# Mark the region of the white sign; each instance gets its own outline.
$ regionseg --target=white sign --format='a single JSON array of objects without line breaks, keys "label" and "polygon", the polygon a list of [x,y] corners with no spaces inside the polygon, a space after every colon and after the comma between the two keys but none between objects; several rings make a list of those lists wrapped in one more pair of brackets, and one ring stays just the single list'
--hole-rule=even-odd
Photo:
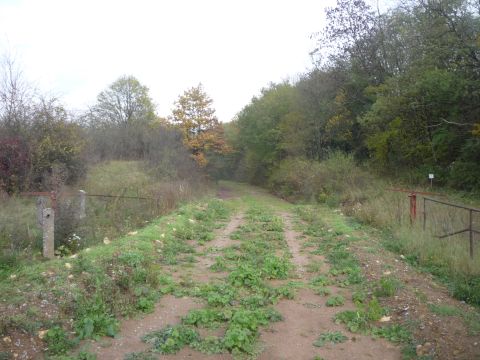
[{"label": "white sign", "polygon": [[434,174],[429,174],[429,179],[434,179]]}]

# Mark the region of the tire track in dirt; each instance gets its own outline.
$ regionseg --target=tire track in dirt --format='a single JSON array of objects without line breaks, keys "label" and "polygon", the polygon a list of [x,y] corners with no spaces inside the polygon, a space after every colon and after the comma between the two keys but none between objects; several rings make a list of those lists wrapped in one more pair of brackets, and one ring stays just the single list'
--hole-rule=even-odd
[{"label": "tire track in dirt", "polygon": [[[283,300],[275,307],[283,316],[285,320],[272,324],[269,328],[262,331],[260,338],[265,348],[258,358],[262,360],[310,360],[317,356],[329,359],[347,360],[356,359],[374,359],[397,360],[402,358],[399,349],[390,343],[382,339],[375,340],[367,336],[346,334],[350,339],[344,343],[334,345],[326,344],[321,349],[312,345],[320,334],[329,331],[340,331],[345,333],[343,326],[334,323],[332,319],[335,314],[342,310],[354,310],[356,306],[350,301],[351,295],[346,289],[330,286],[329,287],[333,294],[342,294],[346,300],[345,305],[341,307],[325,307],[326,298],[315,294],[312,289],[306,288],[300,289],[294,300]],[[285,238],[292,256],[292,261],[297,268],[297,274],[302,282],[307,283],[311,274],[307,273],[306,268],[311,260],[324,261],[323,257],[315,255],[306,254],[301,242],[302,234],[293,230],[291,214],[281,213],[285,226]]]},{"label": "tire track in dirt", "polygon": [[[130,353],[148,350],[149,346],[140,340],[142,336],[152,331],[161,329],[169,325],[178,324],[181,320],[190,310],[204,307],[202,301],[189,297],[177,298],[171,295],[166,295],[156,304],[154,312],[141,318],[130,319],[122,321],[120,331],[116,339],[104,338],[100,341],[92,343],[92,351],[96,353],[98,359],[107,360],[120,360]],[[195,264],[193,268],[179,269],[173,278],[178,279],[184,276],[193,278],[198,282],[207,282],[216,276],[222,276],[222,274],[212,272],[208,269],[213,263],[217,254],[209,252],[210,249],[220,249],[228,247],[237,242],[229,237],[244,221],[244,213],[235,214],[224,228],[217,230],[213,240],[197,248],[197,253],[203,253]],[[207,355],[187,347],[172,355],[162,355],[161,359],[233,359],[230,354]],[[172,270],[169,266],[166,270]]]}]

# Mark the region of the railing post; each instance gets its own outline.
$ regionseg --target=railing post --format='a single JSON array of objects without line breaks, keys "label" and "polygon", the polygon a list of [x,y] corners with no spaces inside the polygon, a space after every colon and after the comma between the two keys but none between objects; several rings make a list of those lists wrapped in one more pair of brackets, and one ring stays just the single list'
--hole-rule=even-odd
[{"label": "railing post", "polygon": [[50,259],[54,259],[54,223],[55,213],[52,208],[45,208],[42,213],[43,215],[42,228],[43,226],[43,256]]},{"label": "railing post", "polygon": [[470,209],[469,212],[469,232],[470,250],[470,257],[472,260],[474,256],[473,239],[473,210]]},{"label": "railing post", "polygon": [[410,195],[409,193],[410,201],[410,223],[412,224],[415,222],[416,218],[416,195],[415,193],[411,193]]},{"label": "railing post", "polygon": [[423,197],[423,229],[425,232],[426,228],[426,199],[427,198]]}]

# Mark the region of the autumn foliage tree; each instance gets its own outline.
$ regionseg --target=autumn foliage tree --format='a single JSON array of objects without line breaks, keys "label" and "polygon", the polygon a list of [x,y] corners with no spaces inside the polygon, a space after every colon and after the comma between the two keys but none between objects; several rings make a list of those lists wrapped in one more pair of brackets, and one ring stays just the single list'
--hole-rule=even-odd
[{"label": "autumn foliage tree", "polygon": [[175,107],[172,112],[172,122],[178,126],[182,131],[184,144],[191,152],[192,156],[201,167],[205,167],[208,162],[208,154],[223,154],[229,152],[229,148],[226,144],[224,137],[223,128],[215,115],[215,111],[212,106],[213,101],[205,92],[200,84],[184,92],[175,103]]}]

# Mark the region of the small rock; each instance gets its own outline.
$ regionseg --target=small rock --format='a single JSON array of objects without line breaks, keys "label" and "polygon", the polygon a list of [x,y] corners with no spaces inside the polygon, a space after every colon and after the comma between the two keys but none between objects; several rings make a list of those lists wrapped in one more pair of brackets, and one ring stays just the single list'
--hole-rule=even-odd
[{"label": "small rock", "polygon": [[391,271],[384,271],[383,274],[386,275],[390,275],[391,273]]},{"label": "small rock", "polygon": [[38,337],[41,339],[43,339],[47,333],[49,331],[47,330],[42,330],[38,331]]},{"label": "small rock", "polygon": [[422,356],[423,354],[423,349],[422,344],[421,346],[420,344],[416,346],[416,352],[417,356]]},{"label": "small rock", "polygon": [[405,259],[405,256],[404,255],[400,255],[401,260],[402,259]]},{"label": "small rock", "polygon": [[11,276],[10,274],[10,279],[13,280],[17,278],[17,275],[13,274]]},{"label": "small rock", "polygon": [[108,237],[106,237],[103,239],[103,243],[106,245],[110,244],[111,242]]},{"label": "small rock", "polygon": [[384,316],[378,321],[383,322],[389,322],[391,319],[391,317],[389,316]]},{"label": "small rock", "polygon": [[86,248],[85,251],[85,252],[89,252],[91,249],[90,248]]},{"label": "small rock", "polygon": [[165,234],[163,232],[160,236],[163,238],[165,238]]},{"label": "small rock", "polygon": [[139,232],[137,231],[130,231],[132,232],[128,232],[128,235],[132,236],[137,234]]},{"label": "small rock", "polygon": [[67,262],[66,264],[65,262],[65,268],[70,269],[72,268],[72,265],[71,264]]},{"label": "small rock", "polygon": [[74,254],[69,257],[69,258],[74,259],[78,257],[78,254]]},{"label": "small rock", "polygon": [[196,222],[194,219],[189,219],[188,221],[192,224]]},{"label": "small rock", "polygon": [[70,276],[69,274],[67,278],[69,279],[73,279],[74,277],[73,273],[72,275],[71,273]]},{"label": "small rock", "polygon": [[7,343],[11,343],[12,341],[10,337],[8,336],[7,336],[3,338],[3,342]]}]

